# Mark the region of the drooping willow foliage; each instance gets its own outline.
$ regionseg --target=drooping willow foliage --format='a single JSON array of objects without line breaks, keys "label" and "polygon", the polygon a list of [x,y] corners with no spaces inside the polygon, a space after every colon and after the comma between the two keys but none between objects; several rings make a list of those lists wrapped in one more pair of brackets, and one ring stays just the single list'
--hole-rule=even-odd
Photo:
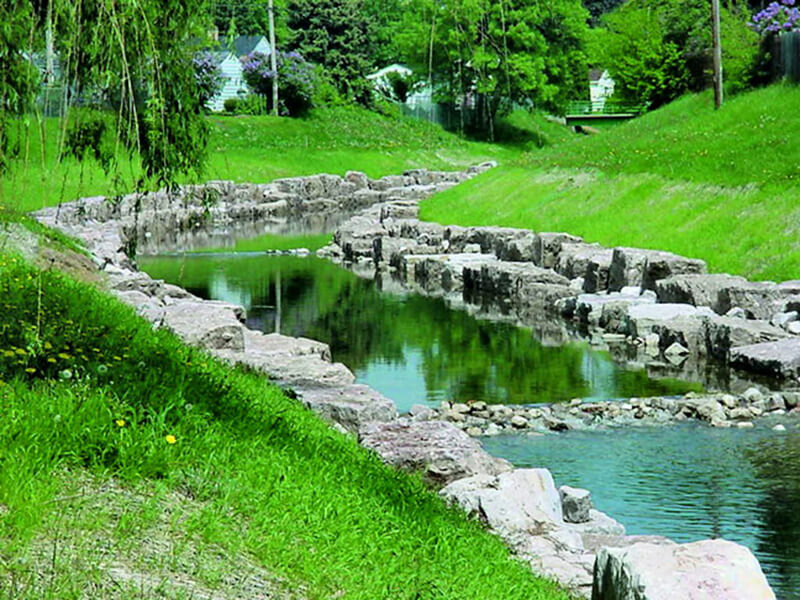
[{"label": "drooping willow foliage", "polygon": [[[126,151],[140,158],[143,176],[136,183],[139,188],[147,181],[172,187],[181,175],[201,172],[204,163],[208,130],[202,115],[202,104],[191,61],[206,13],[205,0],[4,0],[0,5],[0,170],[19,149],[10,143],[9,126],[30,121],[30,115],[40,115],[44,109],[59,114],[62,125],[58,152],[64,152],[67,127],[80,126],[84,106],[99,109],[114,139],[115,152]],[[50,74],[42,67],[48,40],[52,40],[52,55],[57,56],[57,93],[48,95],[46,101],[51,106],[42,107],[42,92]],[[85,135],[82,139],[95,144],[100,136]]]}]

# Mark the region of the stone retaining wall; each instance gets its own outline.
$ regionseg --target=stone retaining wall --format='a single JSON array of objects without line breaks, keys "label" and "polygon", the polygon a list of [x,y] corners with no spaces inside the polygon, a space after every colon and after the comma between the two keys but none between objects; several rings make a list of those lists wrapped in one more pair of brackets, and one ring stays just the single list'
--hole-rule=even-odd
[{"label": "stone retaining wall", "polygon": [[530,328],[561,321],[591,340],[622,349],[628,360],[658,373],[687,377],[712,385],[720,370],[732,369],[731,388],[742,393],[759,380],[767,380],[771,388],[796,389],[800,383],[800,281],[754,282],[726,274],[708,274],[705,262],[665,252],[624,247],[608,248],[586,242],[574,235],[507,228],[446,226],[419,221],[417,201],[387,202],[367,208],[338,227],[333,244],[320,253],[335,260],[391,273],[403,287],[428,295],[443,296],[456,306],[471,305],[479,312],[499,315]]},{"label": "stone retaining wall", "polygon": [[[112,203],[96,197],[37,212],[38,219],[82,240],[105,275],[110,291],[156,326],[168,328],[185,341],[227,362],[246,364],[265,373],[342,431],[358,435],[360,443],[378,453],[389,465],[422,471],[430,484],[441,488],[441,496],[481,519],[537,572],[555,579],[582,597],[615,598],[659,598],[664,588],[686,599],[702,588],[706,598],[775,599],[757,562],[748,549],[722,540],[680,545],[660,537],[624,536],[624,526],[593,508],[589,491],[556,486],[546,469],[514,469],[507,461],[490,456],[474,438],[448,420],[431,417],[465,413],[460,405],[444,407],[445,415],[428,410],[398,419],[394,404],[369,387],[355,384],[355,376],[343,365],[332,362],[328,345],[311,340],[257,332],[244,327],[244,309],[222,302],[202,300],[184,290],[137,271],[129,252],[134,246],[165,249],[212,238],[219,229],[227,234],[268,225],[288,226],[319,217],[340,218],[364,205],[373,205],[343,224],[327,254],[374,261],[380,266],[392,264],[407,276],[430,282],[433,293],[452,291],[500,302],[504,310],[542,312],[576,296],[575,272],[592,271],[596,287],[612,281],[608,253],[586,245],[573,253],[565,248],[582,242],[562,234],[534,234],[517,230],[445,228],[416,221],[416,201],[489,168],[485,165],[462,173],[410,172],[401,177],[368,180],[363,174],[349,173],[345,179],[329,176],[290,179],[263,186],[217,183],[185,188],[178,193],[128,196]],[[637,253],[624,251],[624,266],[614,274],[614,286],[639,281],[645,288],[656,275],[689,272],[699,266],[665,257],[643,262]],[[465,411],[476,418],[484,407],[474,404]],[[509,263],[507,257],[530,258],[529,262]],[[510,425],[517,428],[522,422],[512,414]],[[572,266],[557,266],[573,255]],[[398,235],[387,235],[390,223]],[[694,412],[706,414],[700,403]],[[499,246],[498,257],[488,255]]]}]

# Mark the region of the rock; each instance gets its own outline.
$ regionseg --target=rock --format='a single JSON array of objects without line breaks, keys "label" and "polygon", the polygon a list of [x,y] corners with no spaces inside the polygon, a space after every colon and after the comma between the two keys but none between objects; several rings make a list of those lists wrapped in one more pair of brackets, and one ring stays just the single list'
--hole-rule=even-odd
[{"label": "rock", "polygon": [[745,422],[740,422],[736,424],[737,428],[742,429],[747,429],[754,428],[754,424],[753,423],[748,421],[743,421]]},{"label": "rock", "polygon": [[616,292],[626,286],[634,285],[650,290],[655,289],[656,281],[675,275],[684,274],[698,274],[705,273],[707,269],[705,262],[701,260],[687,258],[666,252],[623,247],[614,248],[609,275],[609,289]]},{"label": "rock", "polygon": [[511,420],[511,425],[516,428],[521,429],[525,429],[528,425],[528,420],[520,415],[514,415]]},{"label": "rock", "polygon": [[244,351],[244,327],[237,317],[237,313],[242,308],[222,303],[215,303],[203,301],[185,301],[163,308],[163,325],[174,333],[188,344],[208,349],[214,349]]},{"label": "rock", "polygon": [[641,304],[652,304],[656,301],[652,297],[635,294],[626,294],[619,292],[604,294],[580,294],[575,301],[574,314],[579,321],[594,326],[616,330],[624,319],[630,306]]},{"label": "rock", "polygon": [[767,320],[782,309],[781,300],[791,295],[793,288],[780,285],[770,282],[746,282],[741,284],[730,285],[720,290],[718,298],[719,313],[724,313],[735,307],[742,308],[749,318]]},{"label": "rock", "polygon": [[135,290],[128,291],[118,291],[114,293],[120,300],[134,308],[139,315],[157,326],[162,323],[164,316],[164,307],[162,302],[155,298]]},{"label": "rock", "polygon": [[800,335],[800,321],[795,321],[790,323],[786,326],[786,330],[789,334],[794,335]]},{"label": "rock", "polygon": [[555,487],[552,476],[547,469],[516,469],[496,476],[486,475],[479,475],[455,481],[440,491],[440,495],[462,507],[469,514],[478,515],[496,532],[507,541],[513,542],[518,539],[520,533],[535,534],[552,531],[563,524],[563,519],[560,496]]},{"label": "rock", "polygon": [[740,307],[733,307],[723,314],[727,317],[739,319],[747,319],[747,314],[745,310]]},{"label": "rock", "polygon": [[708,355],[723,361],[729,360],[730,348],[786,339],[789,335],[781,329],[762,321],[749,320],[727,317],[715,316],[706,320],[705,333],[705,344]]},{"label": "rock", "polygon": [[770,323],[776,327],[786,329],[790,323],[798,321],[798,311],[791,311],[789,312],[785,312],[777,313],[770,318]]},{"label": "rock", "polygon": [[664,352],[665,356],[669,357],[672,356],[687,356],[690,352],[688,349],[677,342],[673,342]]},{"label": "rock", "polygon": [[584,523],[590,521],[590,511],[593,507],[591,498],[591,494],[588,490],[569,487],[571,486],[560,486],[559,491],[561,499],[564,522],[573,523]]},{"label": "rock", "polygon": [[772,377],[787,379],[797,378],[800,374],[800,338],[793,337],[785,340],[737,347],[731,349],[730,356],[730,362],[733,367]]},{"label": "rock", "polygon": [[508,238],[506,237],[496,241],[494,248],[495,256],[500,260],[510,262],[534,262],[535,256],[536,234],[529,232],[519,237]]},{"label": "rock", "polygon": [[784,432],[786,431],[786,427],[785,426],[781,424],[776,424],[772,429],[772,431],[779,432]]},{"label": "rock", "polygon": [[747,548],[729,541],[719,539],[701,541],[688,544],[662,545],[637,543],[625,548],[601,548],[595,561],[592,600],[774,600],[775,596],[769,586],[757,560]]},{"label": "rock", "polygon": [[357,433],[359,429],[368,423],[377,422],[387,422],[396,418],[397,414],[396,408],[393,402],[368,386],[355,384],[342,387],[314,387],[295,390],[301,401],[309,408],[331,421],[338,423],[351,433]]},{"label": "rock", "polygon": [[562,245],[567,244],[579,243],[583,241],[580,237],[564,233],[554,233],[548,232],[536,234],[534,249],[533,263],[540,267],[552,269],[556,265],[561,251]]},{"label": "rock", "polygon": [[584,291],[591,293],[607,289],[609,272],[613,251],[597,244],[575,243],[563,244],[554,270],[569,279],[582,278]]},{"label": "rock", "polygon": [[625,534],[625,527],[620,523],[608,515],[593,508],[590,508],[587,522],[570,524],[570,529],[580,534],[583,540],[588,536],[606,535],[620,536]]},{"label": "rock", "polygon": [[722,314],[719,302],[719,292],[723,289],[732,285],[742,285],[748,281],[742,277],[725,274],[681,274],[657,281],[655,287],[659,303],[680,303],[691,304],[695,306],[707,306],[716,312]]},{"label": "rock", "polygon": [[399,468],[422,471],[428,481],[436,485],[444,485],[455,480],[480,474],[496,475],[511,470],[511,465],[506,461],[492,457],[482,448],[478,442],[452,424],[440,421],[412,422],[405,419],[400,419],[389,423],[369,424],[360,431],[360,440],[362,445],[377,452],[385,462]]}]

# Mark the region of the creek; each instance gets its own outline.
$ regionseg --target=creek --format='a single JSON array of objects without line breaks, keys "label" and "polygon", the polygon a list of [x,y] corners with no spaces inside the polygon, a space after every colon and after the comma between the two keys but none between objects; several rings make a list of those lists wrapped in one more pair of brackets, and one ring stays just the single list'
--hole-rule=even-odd
[{"label": "creek", "polygon": [[[464,311],[452,309],[441,299],[382,291],[385,282],[360,278],[331,262],[313,257],[274,256],[261,253],[165,255],[139,258],[140,268],[155,278],[179,285],[201,298],[229,301],[246,307],[248,327],[328,342],[334,359],[347,365],[359,380],[392,399],[402,414],[414,404],[436,405],[443,400],[517,404],[567,401],[573,398],[607,399],[679,394],[698,388],[696,384],[650,377],[643,371],[623,368],[608,355],[581,342],[555,346],[544,343],[534,332],[506,323],[477,319]],[[558,483],[591,489],[596,507],[626,524],[629,534],[665,535],[681,542],[720,536],[746,545],[757,555],[772,586],[781,600],[800,600],[800,430],[794,422],[786,421],[788,432],[779,435],[762,422],[753,430],[718,430],[696,422],[667,427],[571,432],[543,436],[507,435],[483,439],[489,453],[509,459],[518,467],[547,467]]]}]

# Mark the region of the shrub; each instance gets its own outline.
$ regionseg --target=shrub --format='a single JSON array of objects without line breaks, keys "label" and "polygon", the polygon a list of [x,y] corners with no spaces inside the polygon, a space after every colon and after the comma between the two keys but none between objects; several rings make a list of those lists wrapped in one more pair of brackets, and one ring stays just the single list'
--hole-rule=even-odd
[{"label": "shrub", "polygon": [[240,102],[238,98],[227,98],[224,102],[224,111],[228,113],[237,113],[239,106]]},{"label": "shrub", "polygon": [[200,102],[204,105],[219,92],[222,87],[224,82],[222,72],[214,57],[208,52],[204,52],[196,55],[193,59],[193,64]]},{"label": "shrub", "polygon": [[754,15],[750,24],[751,28],[757,32],[763,34],[796,31],[800,31],[800,9],[796,5],[796,0],[781,0],[779,1],[773,1],[762,10]]},{"label": "shrub", "polygon": [[308,62],[297,52],[279,52],[276,58],[277,74],[271,68],[269,56],[263,53],[255,52],[242,57],[244,79],[253,92],[267,99],[268,104],[271,109],[272,83],[277,75],[279,83],[280,113],[290,116],[298,116],[312,107],[316,78],[314,66]]}]

